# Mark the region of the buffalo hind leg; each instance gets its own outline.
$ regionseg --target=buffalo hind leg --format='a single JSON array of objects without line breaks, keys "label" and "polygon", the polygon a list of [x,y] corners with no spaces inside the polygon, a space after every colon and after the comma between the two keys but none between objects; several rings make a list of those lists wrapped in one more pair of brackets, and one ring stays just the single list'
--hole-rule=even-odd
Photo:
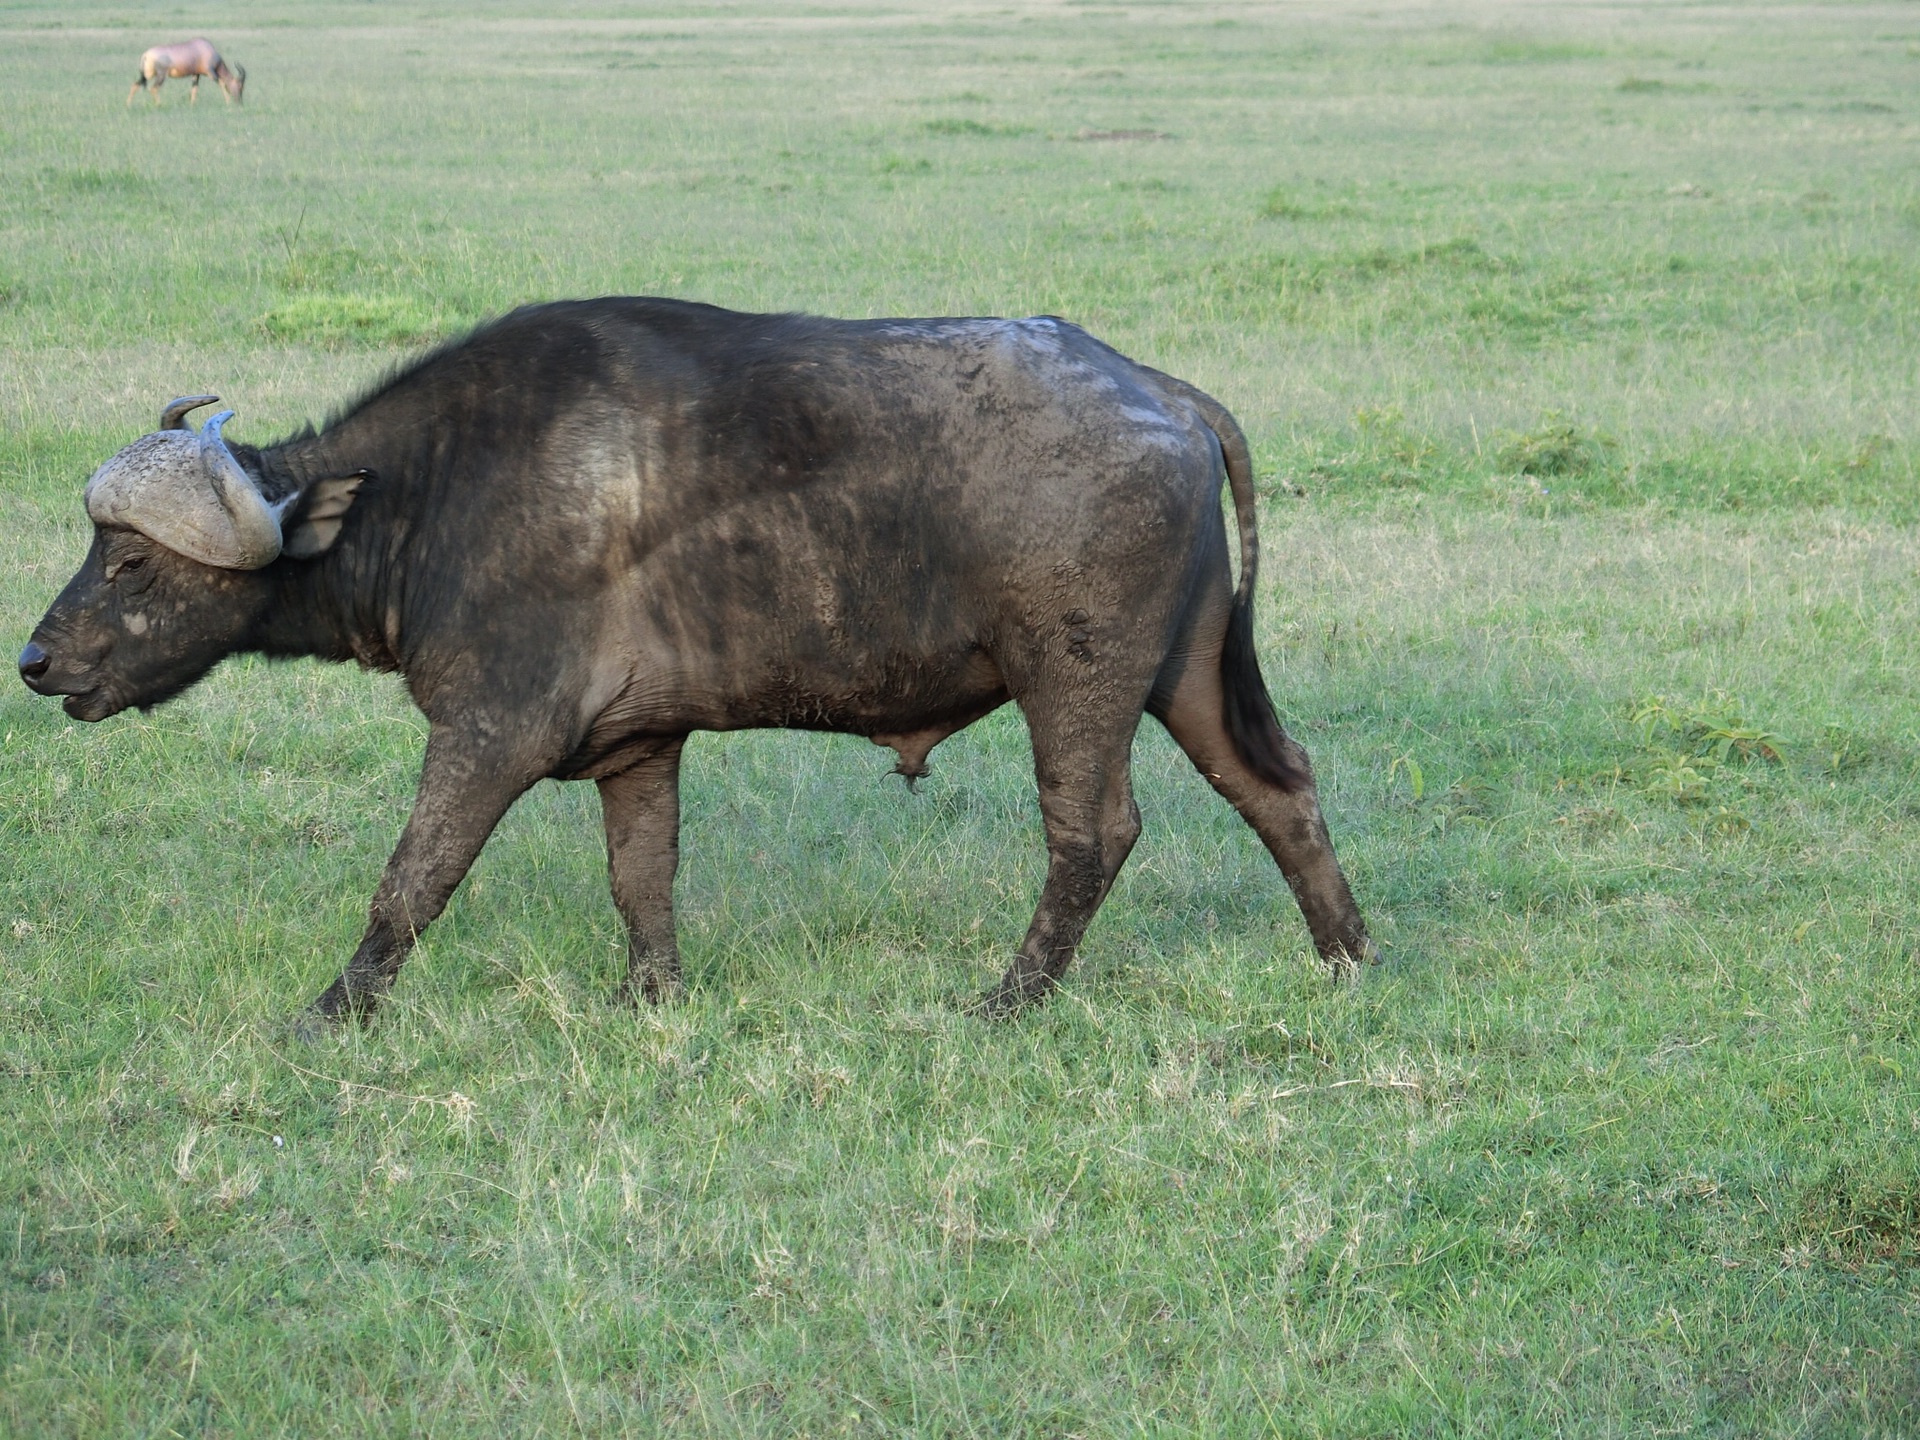
[{"label": "buffalo hind leg", "polygon": [[1160,719],[1179,745],[1216,791],[1229,801],[1263,841],[1294,894],[1321,958],[1338,973],[1377,958],[1361,915],[1334,852],[1318,801],[1306,750],[1282,731],[1279,737],[1288,766],[1303,779],[1298,788],[1288,788],[1260,776],[1239,754],[1226,727],[1220,673],[1215,665],[1190,665]]},{"label": "buffalo hind leg", "polygon": [[678,788],[679,767],[684,741],[682,736],[625,771],[598,780],[603,809],[611,886],[615,902],[629,930],[628,973],[624,988],[628,998],[658,1003],[678,997],[683,989],[672,906],[672,891],[678,860],[679,799]]},{"label": "buffalo hind leg", "polygon": [[414,808],[375,893],[363,938],[341,976],[309,1006],[309,1020],[330,1023],[368,1019],[389,990],[420,933],[438,917],[505,812],[545,771],[545,766],[532,766],[437,727],[429,736]]},{"label": "buffalo hind leg", "polygon": [[1084,711],[1076,718],[1063,706],[1046,713],[1027,713],[1050,863],[1038,906],[1020,951],[999,984],[980,999],[979,1010],[987,1015],[1006,1015],[1050,993],[1073,958],[1079,942],[1138,837],[1142,826],[1130,782],[1130,752],[1139,712],[1091,730]]}]

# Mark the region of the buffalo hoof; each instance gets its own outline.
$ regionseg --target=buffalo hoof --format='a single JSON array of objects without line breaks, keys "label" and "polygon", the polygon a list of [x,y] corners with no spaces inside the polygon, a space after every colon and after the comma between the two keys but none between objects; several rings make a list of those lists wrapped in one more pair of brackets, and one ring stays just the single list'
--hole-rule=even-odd
[{"label": "buffalo hoof", "polygon": [[323,1010],[317,1001],[297,1012],[292,1018],[288,1027],[289,1038],[297,1043],[311,1045],[336,1036],[344,1026],[345,1016]]},{"label": "buffalo hoof", "polygon": [[1368,969],[1381,963],[1384,957],[1380,949],[1371,938],[1362,938],[1357,955],[1342,945],[1323,957],[1331,976],[1336,982],[1357,983]]},{"label": "buffalo hoof", "polygon": [[619,1002],[630,1008],[643,1012],[663,1006],[678,1005],[686,1000],[688,992],[683,980],[676,976],[669,979],[650,977],[644,981],[625,980],[617,990]]},{"label": "buffalo hoof", "polygon": [[1002,982],[964,1005],[963,1012],[974,1018],[989,1020],[1010,1019],[1028,1007],[1046,998],[1054,988],[1051,982],[1033,988],[1026,988]]},{"label": "buffalo hoof", "polygon": [[335,1033],[351,1023],[368,1024],[385,989],[349,991],[343,977],[337,979],[299,1014],[294,1023],[296,1032],[302,1039],[319,1039]]}]

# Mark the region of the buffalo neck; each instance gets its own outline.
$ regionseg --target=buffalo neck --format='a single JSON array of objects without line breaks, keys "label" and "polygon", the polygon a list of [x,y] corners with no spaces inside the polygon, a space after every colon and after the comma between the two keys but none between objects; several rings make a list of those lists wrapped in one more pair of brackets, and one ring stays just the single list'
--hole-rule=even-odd
[{"label": "buffalo neck", "polygon": [[[606,359],[597,346],[580,347],[578,330],[561,326],[532,349],[512,318],[424,358],[398,373],[324,427],[253,453],[269,502],[335,477],[366,475],[332,547],[312,560],[283,557],[268,568],[276,590],[254,647],[271,654],[317,656],[403,672],[418,703],[434,692],[472,638],[461,622],[476,603],[500,603],[499,550],[513,539],[538,502],[528,488],[529,465],[554,417],[602,382]],[[295,528],[301,521],[298,505],[287,516]]]},{"label": "buffalo neck", "polygon": [[[280,558],[265,572],[273,592],[256,631],[254,649],[279,657],[311,656],[336,661],[355,660],[374,670],[406,672],[410,659],[405,587],[398,583],[404,572],[405,524],[396,522],[403,514],[408,468],[397,455],[366,456],[351,464],[336,460],[325,436],[305,435],[248,456],[270,499],[307,488],[320,479],[364,469],[370,472],[334,545],[314,559]],[[297,523],[298,509],[288,518]]]}]

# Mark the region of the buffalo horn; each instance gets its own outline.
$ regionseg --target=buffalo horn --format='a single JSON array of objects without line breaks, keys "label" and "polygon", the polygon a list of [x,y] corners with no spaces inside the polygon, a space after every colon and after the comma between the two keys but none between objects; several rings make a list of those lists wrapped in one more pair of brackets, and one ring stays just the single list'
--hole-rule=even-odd
[{"label": "buffalo horn", "polygon": [[[191,559],[220,568],[242,570],[263,568],[282,552],[281,516],[299,498],[297,493],[272,507],[223,441],[220,431],[233,412],[223,410],[207,421],[197,435],[182,428],[161,430],[135,441],[101,467],[86,486],[86,510],[95,523],[128,527]],[[205,402],[175,401],[176,407]]]},{"label": "buffalo horn", "polygon": [[279,556],[283,543],[280,518],[292,498],[277,508],[269,506],[253,480],[232,455],[219,431],[234,412],[228,410],[217,413],[203,425],[200,440],[204,468],[215,494],[232,523],[231,557],[209,562],[233,569],[259,569]]},{"label": "buffalo horn", "polygon": [[188,428],[184,417],[193,410],[219,401],[220,397],[215,394],[175,398],[163,409],[160,428],[164,430],[183,430]]}]

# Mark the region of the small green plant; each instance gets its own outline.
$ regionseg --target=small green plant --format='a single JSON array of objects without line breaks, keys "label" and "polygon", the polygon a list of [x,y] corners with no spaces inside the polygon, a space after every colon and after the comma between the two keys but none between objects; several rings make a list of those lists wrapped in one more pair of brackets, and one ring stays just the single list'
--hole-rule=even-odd
[{"label": "small green plant", "polygon": [[300,250],[289,243],[286,262],[277,278],[285,289],[296,291],[312,291],[336,289],[367,273],[377,273],[378,268],[370,264],[365,256],[352,246],[318,242]]},{"label": "small green plant", "polygon": [[1579,476],[1603,468],[1616,442],[1604,434],[1586,431],[1556,411],[1548,411],[1538,428],[1525,433],[1507,432],[1496,455],[1497,461],[1510,473],[1544,477]]},{"label": "small green plant", "polygon": [[1424,468],[1436,453],[1436,446],[1428,437],[1412,430],[1407,424],[1403,412],[1396,404],[1378,407],[1360,407],[1354,411],[1353,420],[1359,439],[1357,455],[1373,472],[1375,478],[1383,483],[1405,485],[1419,482]]},{"label": "small green plant", "polygon": [[1362,406],[1355,409],[1352,416],[1355,427],[1366,441],[1394,440],[1404,433],[1404,413],[1396,404],[1376,407]]},{"label": "small green plant", "polygon": [[[1470,775],[1458,780],[1436,795],[1425,807],[1428,817],[1424,833],[1443,836],[1461,822],[1489,823],[1493,816],[1493,793],[1496,785],[1482,777]],[[1415,804],[1420,803],[1421,795],[1414,795]],[[1410,766],[1414,763],[1410,754],[1406,758]]]},{"label": "small green plant", "polygon": [[1708,788],[1716,765],[1713,761],[1671,750],[1656,751],[1645,772],[1643,787],[1649,796],[1682,805],[1704,803],[1708,796]]},{"label": "small green plant", "polygon": [[[1777,734],[1746,722],[1727,693],[1717,690],[1699,703],[1678,702],[1659,694],[1640,701],[1632,710],[1631,722],[1640,727],[1648,759],[1641,773],[1641,787],[1648,796],[1681,805],[1707,804],[1714,780],[1729,766],[1754,760],[1782,762],[1784,742]],[[1722,804],[1708,818],[1708,826],[1724,834],[1751,828],[1746,817]]]},{"label": "small green plant", "polygon": [[1824,729],[1817,751],[1822,767],[1830,774],[1838,775],[1854,771],[1869,763],[1874,758],[1871,744],[1842,726],[1829,723]]},{"label": "small green plant", "polygon": [[[1398,405],[1363,406],[1352,412],[1352,439],[1301,459],[1303,478],[1316,484],[1355,482],[1371,487],[1422,488],[1440,470],[1439,447],[1432,438],[1410,427]],[[1309,493],[1290,478],[1280,482],[1290,492],[1299,495]]]},{"label": "small green plant", "polygon": [[1718,689],[1700,703],[1676,702],[1660,694],[1641,701],[1634,709],[1631,722],[1642,727],[1645,742],[1651,746],[1656,733],[1678,737],[1688,748],[1684,753],[1719,765],[1756,758],[1774,762],[1782,762],[1784,741],[1774,733],[1746,722],[1739,714],[1733,699]]},{"label": "small green plant", "polygon": [[1397,757],[1391,762],[1388,775],[1388,783],[1391,788],[1398,775],[1404,771],[1407,778],[1411,800],[1417,805],[1423,798],[1425,791],[1424,773],[1412,752],[1408,751]]},{"label": "small green plant", "polygon": [[1705,822],[1706,827],[1720,834],[1727,835],[1741,834],[1752,829],[1751,821],[1742,813],[1726,805],[1720,805],[1715,807],[1707,816]]},{"label": "small green plant", "polygon": [[348,295],[319,293],[298,296],[263,313],[256,323],[259,330],[273,340],[329,346],[415,344],[432,338],[448,328],[440,317],[413,299],[405,297]]}]

